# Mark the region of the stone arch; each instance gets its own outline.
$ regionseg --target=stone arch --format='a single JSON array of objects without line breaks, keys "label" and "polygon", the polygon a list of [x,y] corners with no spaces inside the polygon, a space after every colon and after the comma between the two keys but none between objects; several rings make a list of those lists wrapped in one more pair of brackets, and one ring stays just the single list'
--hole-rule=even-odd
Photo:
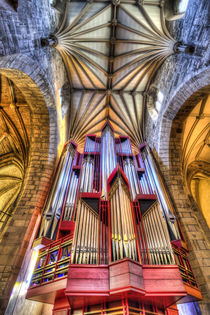
[{"label": "stone arch", "polygon": [[204,314],[208,314],[209,293],[208,274],[207,269],[209,265],[209,230],[205,221],[202,215],[192,197],[184,179],[184,175],[182,171],[180,159],[182,142],[182,124],[185,119],[201,97],[203,89],[210,84],[210,79],[209,70],[205,69],[192,78],[187,78],[184,84],[176,90],[166,105],[165,110],[162,116],[161,121],[157,147],[157,157],[162,172],[172,197],[183,232],[189,246],[189,256],[192,267],[202,293],[204,300],[200,304],[201,309]]},{"label": "stone arch", "polygon": [[6,231],[3,235],[0,245],[0,271],[5,276],[0,278],[3,279],[0,284],[0,293],[2,300],[1,306],[4,311],[25,255],[32,242],[36,232],[39,219],[50,183],[51,178],[56,160],[57,132],[56,107],[52,88],[37,64],[28,57],[24,55],[17,54],[0,58],[0,73],[9,78],[19,88],[30,108],[31,112],[31,132],[30,143],[29,164],[25,176],[23,189],[20,197],[18,200],[14,214],[8,223]]},{"label": "stone arch", "polygon": [[[165,109],[162,115],[159,119],[161,120],[160,125],[161,126],[158,137],[158,145],[157,150],[159,153],[164,150],[169,150],[170,134],[173,120],[180,109],[187,99],[194,93],[200,89],[210,84],[210,69],[205,69],[196,74],[194,77],[188,76],[185,81],[181,87],[180,86],[175,90],[173,94],[171,92],[171,97],[165,106]],[[164,136],[164,143],[159,140]]]}]

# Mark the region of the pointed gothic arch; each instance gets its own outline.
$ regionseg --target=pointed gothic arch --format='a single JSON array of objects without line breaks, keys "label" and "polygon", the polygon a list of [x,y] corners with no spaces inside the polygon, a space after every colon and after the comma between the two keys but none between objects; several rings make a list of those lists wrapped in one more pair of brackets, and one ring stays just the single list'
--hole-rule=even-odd
[{"label": "pointed gothic arch", "polygon": [[[49,84],[38,65],[28,57],[20,54],[1,57],[0,64],[0,74],[3,75],[13,82],[21,92],[30,109],[31,123],[31,132],[29,140],[28,165],[24,172],[24,181],[18,197],[17,204],[3,232],[0,244],[1,254],[0,262],[3,272],[7,267],[8,277],[6,284],[2,287],[3,295],[2,308],[7,304],[11,291],[21,267],[25,255],[30,247],[32,241],[36,231],[46,194],[54,167],[56,156],[57,133],[56,112],[54,97],[51,92],[52,90]],[[3,251],[6,242],[10,244],[7,248],[7,252]]]}]

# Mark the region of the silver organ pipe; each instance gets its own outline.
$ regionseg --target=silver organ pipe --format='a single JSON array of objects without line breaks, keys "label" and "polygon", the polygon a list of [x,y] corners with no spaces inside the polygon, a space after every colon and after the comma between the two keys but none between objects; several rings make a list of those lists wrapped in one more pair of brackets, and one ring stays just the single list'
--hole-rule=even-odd
[{"label": "silver organ pipe", "polygon": [[99,220],[97,214],[83,201],[79,200],[77,212],[76,224],[75,228],[73,245],[72,248],[72,252],[71,263],[76,264],[98,264],[98,246],[99,224]]},{"label": "silver organ pipe", "polygon": [[158,201],[143,215],[143,222],[149,255],[151,264],[175,264],[173,252],[170,241],[170,237],[168,231],[166,221],[164,220]]},{"label": "silver organ pipe", "polygon": [[87,157],[85,157],[83,161],[82,175],[81,182],[81,187],[80,185],[81,192],[92,192],[93,181],[94,171],[94,159],[89,156]]},{"label": "silver organ pipe", "polygon": [[101,146],[100,147],[100,142],[98,138],[96,138],[95,150],[96,152],[100,152]]},{"label": "silver organ pipe", "polygon": [[149,257],[147,247],[147,243],[144,229],[141,216],[141,213],[138,201],[134,201],[133,204],[133,209],[135,214],[136,230],[138,238],[138,244],[140,257],[140,263],[145,264],[149,264]]},{"label": "silver organ pipe", "polygon": [[135,239],[134,225],[132,215],[132,211],[130,199],[129,192],[127,188],[120,178],[117,178],[111,189],[109,193],[110,206],[111,218],[111,232],[112,254],[112,260],[115,261],[127,257],[137,261],[136,237]]},{"label": "silver organ pipe", "polygon": [[134,165],[133,160],[132,162],[130,158],[126,158],[128,159],[124,160],[124,166],[123,164],[125,174],[128,179],[130,187],[131,195],[132,200],[135,200],[137,194],[139,194],[139,187],[137,173],[135,168]]},{"label": "silver organ pipe", "polygon": [[164,184],[160,176],[158,175],[159,173],[155,164],[155,162],[149,150],[150,149],[146,147],[144,151],[142,152],[142,156],[148,176],[149,179],[153,190],[157,194],[159,202],[161,206],[161,209],[169,228],[172,240],[173,239],[181,239],[181,238],[176,218],[171,212],[169,209],[173,209],[173,206],[168,196],[168,194],[165,189]]},{"label": "silver organ pipe", "polygon": [[89,137],[88,136],[86,137],[85,150],[83,151],[88,152],[93,152],[97,149],[96,148],[95,140],[93,140]]},{"label": "silver organ pipe", "polygon": [[132,151],[129,139],[127,138],[123,141],[121,141],[121,152],[124,154],[132,154]]},{"label": "silver organ pipe", "polygon": [[58,170],[51,192],[49,197],[47,203],[44,214],[44,219],[43,219],[40,231],[40,236],[46,236],[50,238],[54,238],[60,217],[66,191],[70,178],[74,159],[75,155],[75,151],[73,145],[69,142],[66,147],[66,151],[63,154],[59,165]]},{"label": "silver organ pipe", "polygon": [[110,127],[107,125],[103,131],[102,134],[102,191],[105,197],[107,198],[107,180],[110,175],[116,166],[117,164],[116,156],[115,151],[115,142],[114,138],[113,133]]},{"label": "silver organ pipe", "polygon": [[72,172],[71,180],[69,190],[67,196],[64,212],[63,219],[65,221],[70,221],[74,218],[72,217],[73,215],[74,207],[76,200],[76,196],[79,179],[79,175],[74,172]]},{"label": "silver organ pipe", "polygon": [[116,153],[121,153],[121,146],[120,142],[116,142],[115,146],[116,150]]},{"label": "silver organ pipe", "polygon": [[108,202],[106,201],[102,201],[101,199],[99,214],[100,215],[99,224],[100,250],[100,263],[103,264],[105,263],[106,265],[108,262]]}]

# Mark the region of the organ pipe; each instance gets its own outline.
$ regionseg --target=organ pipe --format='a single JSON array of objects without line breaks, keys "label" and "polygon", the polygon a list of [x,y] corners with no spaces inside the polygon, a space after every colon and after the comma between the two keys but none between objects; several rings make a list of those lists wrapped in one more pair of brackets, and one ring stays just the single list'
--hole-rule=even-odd
[{"label": "organ pipe", "polygon": [[139,187],[137,175],[136,170],[134,166],[133,160],[132,162],[130,158],[126,158],[128,159],[124,160],[124,171],[128,179],[130,187],[132,200],[134,200],[135,199],[137,194],[139,194]]},{"label": "organ pipe", "polygon": [[164,183],[160,175],[153,157],[148,147],[147,147],[143,150],[142,155],[145,166],[146,171],[148,175],[149,180],[153,190],[157,194],[159,202],[160,202],[162,212],[165,219],[167,223],[170,235],[171,240],[177,239],[181,239],[181,237],[176,219],[175,215],[173,213],[173,206],[165,187]]},{"label": "organ pipe", "polygon": [[71,262],[75,264],[94,264],[98,263],[98,239],[99,221],[98,217],[88,205],[84,201],[79,200],[77,212],[76,222],[72,252]]},{"label": "organ pipe", "polygon": [[81,192],[91,192],[92,190],[93,181],[94,169],[94,164],[93,157],[92,159],[89,155],[88,157],[85,157],[83,161],[82,175],[81,182]]},{"label": "organ pipe", "polygon": [[127,138],[123,141],[121,141],[121,152],[124,154],[132,154],[132,151],[129,139]]},{"label": "organ pipe", "polygon": [[69,190],[67,196],[66,204],[65,204],[63,220],[67,221],[71,221],[72,219],[76,197],[77,190],[79,179],[79,175],[74,172],[72,172],[72,175]]},{"label": "organ pipe", "polygon": [[62,156],[58,168],[53,184],[52,189],[49,196],[45,210],[43,219],[40,231],[40,236],[46,236],[54,239],[56,235],[55,235],[58,225],[61,214],[62,207],[64,200],[65,193],[70,180],[71,173],[74,159],[75,155],[75,151],[71,142],[66,145],[65,151]]},{"label": "organ pipe", "polygon": [[166,222],[163,217],[161,211],[160,206],[158,202],[156,202],[143,216],[143,224],[146,236],[147,245],[151,263],[160,265],[161,264],[175,264],[173,252],[170,241],[169,233],[168,231]]},{"label": "organ pipe", "polygon": [[132,211],[130,198],[128,189],[123,182],[121,178],[117,178],[111,189],[109,193],[110,206],[111,218],[111,232],[112,254],[113,261],[115,261],[127,257],[137,261],[136,237],[135,239],[134,225],[132,215]]},{"label": "organ pipe", "polygon": [[114,136],[112,131],[109,125],[107,125],[104,129],[102,133],[102,153],[101,151],[102,157],[102,195],[104,195],[107,199],[107,180],[110,175],[116,166],[117,164],[115,149],[115,145]]},{"label": "organ pipe", "polygon": [[87,152],[92,152],[96,151],[96,149],[95,140],[94,140],[87,136],[86,138],[85,149],[84,151]]}]

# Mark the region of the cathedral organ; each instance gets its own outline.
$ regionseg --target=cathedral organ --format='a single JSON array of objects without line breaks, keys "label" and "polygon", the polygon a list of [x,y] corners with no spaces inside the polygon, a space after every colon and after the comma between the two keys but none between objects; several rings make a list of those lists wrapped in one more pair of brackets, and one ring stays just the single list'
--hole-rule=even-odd
[{"label": "cathedral organ", "polygon": [[65,146],[55,173],[53,183],[44,209],[42,221],[37,238],[34,243],[34,247],[40,249],[38,259],[27,295],[28,299],[54,304],[54,314],[170,314],[178,314],[175,303],[199,300],[201,296],[191,269],[187,256],[187,248],[174,212],[173,205],[150,150],[145,143],[140,146],[138,154],[133,154],[129,138],[123,136],[115,137],[113,127],[107,122],[103,128],[100,137],[93,135],[87,135],[84,150],[82,154],[78,152],[76,143],[70,140]]}]

